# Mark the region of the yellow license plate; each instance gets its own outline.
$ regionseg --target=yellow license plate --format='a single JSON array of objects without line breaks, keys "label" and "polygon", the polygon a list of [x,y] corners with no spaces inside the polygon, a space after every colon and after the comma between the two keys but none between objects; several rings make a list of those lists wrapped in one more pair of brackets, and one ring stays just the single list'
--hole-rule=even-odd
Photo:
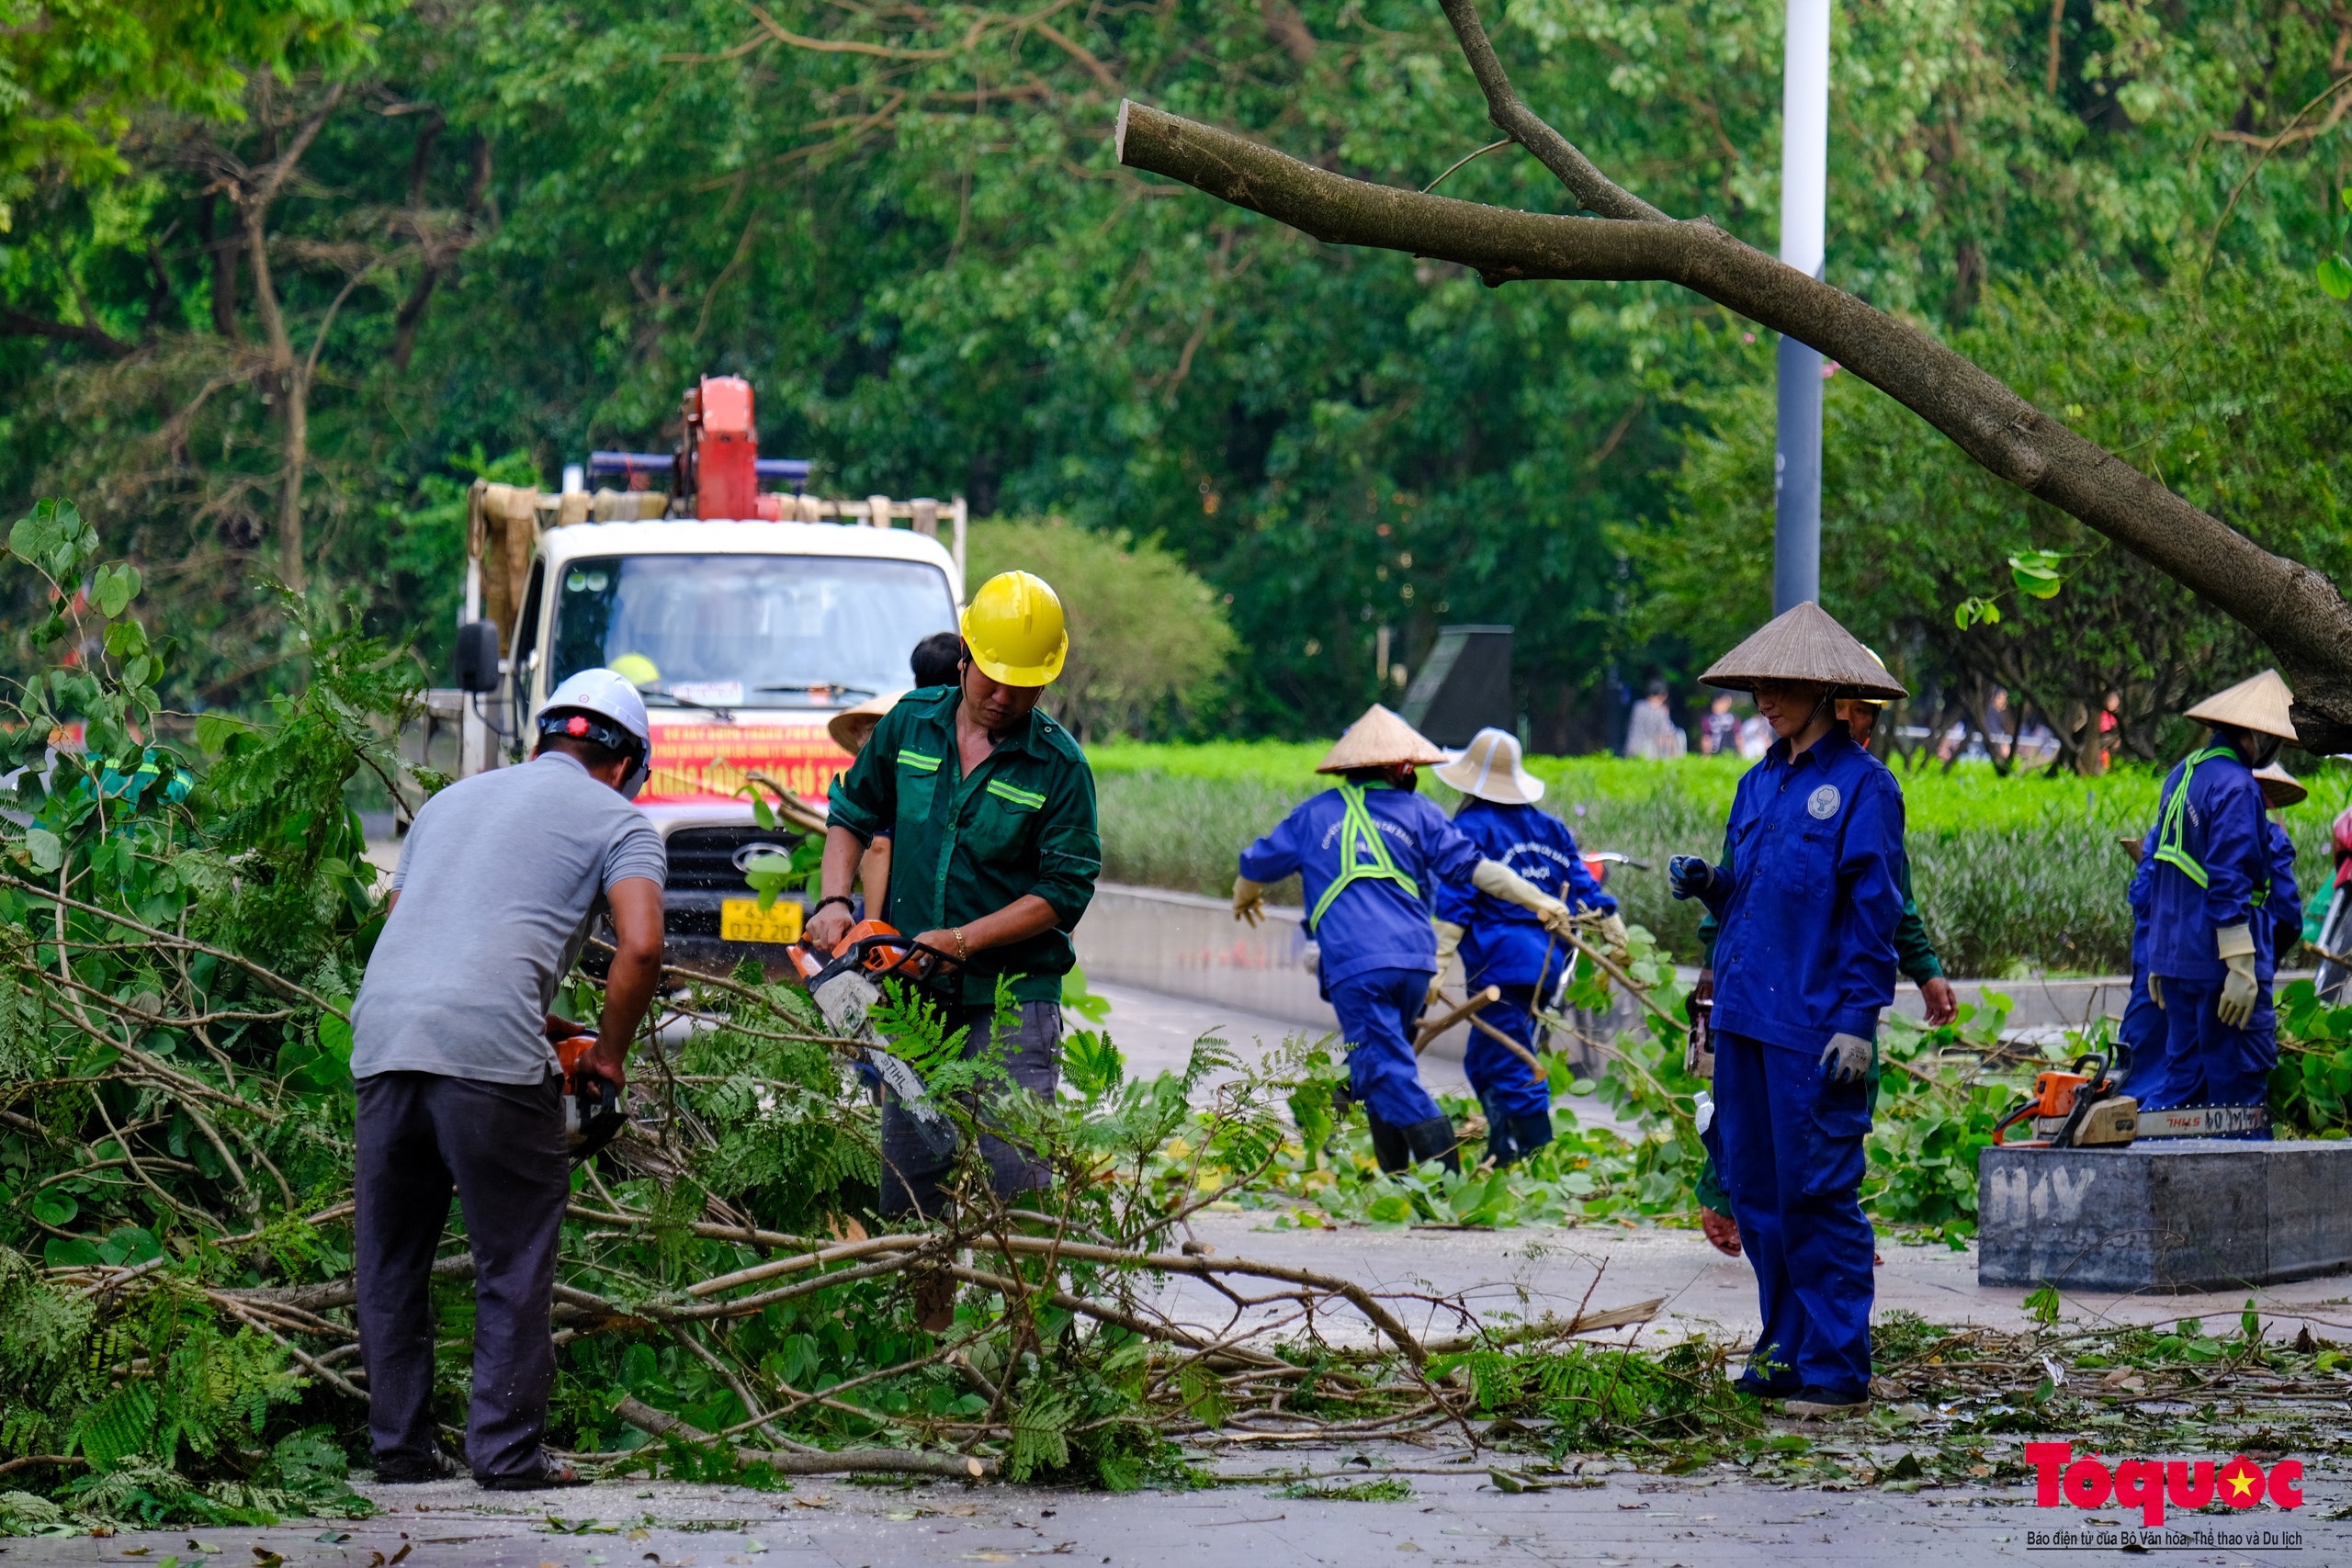
[{"label": "yellow license plate", "polygon": [[724,899],[720,908],[721,937],[725,941],[783,944],[796,942],[802,935],[803,909],[797,902],[781,897],[763,912],[755,898]]}]

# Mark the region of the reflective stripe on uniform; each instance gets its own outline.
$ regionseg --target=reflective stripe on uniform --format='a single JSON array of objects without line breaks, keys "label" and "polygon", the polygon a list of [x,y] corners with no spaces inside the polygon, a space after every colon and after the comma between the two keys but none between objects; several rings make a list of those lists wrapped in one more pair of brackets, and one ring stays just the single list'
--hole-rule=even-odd
[{"label": "reflective stripe on uniform", "polygon": [[[2199,888],[2209,887],[2209,876],[2203,866],[2186,851],[2183,840],[2187,796],[2196,768],[2205,761],[2236,754],[2232,748],[2216,746],[2192,755],[2186,761],[2179,782],[2161,810],[2154,860],[2176,866]],[[2267,874],[2249,899],[2253,908],[2259,908],[2266,905],[2271,884]]]},{"label": "reflective stripe on uniform", "polygon": [[[1309,933],[1314,932],[1332,902],[1353,880],[1393,879],[1418,900],[1420,897],[1417,883],[1395,865],[1367,806],[1364,786],[1343,780],[1338,786],[1344,808],[1339,848],[1340,873],[1324,892],[1307,919]],[[1369,863],[1359,859],[1360,851],[1371,855]]]}]

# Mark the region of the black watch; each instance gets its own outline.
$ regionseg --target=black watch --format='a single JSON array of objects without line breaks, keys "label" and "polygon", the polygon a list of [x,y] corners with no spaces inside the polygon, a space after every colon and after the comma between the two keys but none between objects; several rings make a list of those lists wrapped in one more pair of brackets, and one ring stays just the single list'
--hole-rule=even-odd
[{"label": "black watch", "polygon": [[854,905],[852,897],[844,895],[824,897],[809,908],[808,915],[811,919],[830,905],[839,904],[854,913]]}]

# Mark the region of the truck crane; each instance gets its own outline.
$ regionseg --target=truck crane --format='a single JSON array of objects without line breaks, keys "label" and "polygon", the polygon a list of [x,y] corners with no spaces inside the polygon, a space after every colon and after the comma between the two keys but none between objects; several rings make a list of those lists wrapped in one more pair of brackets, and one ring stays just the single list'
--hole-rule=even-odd
[{"label": "truck crane", "polygon": [[909,653],[924,636],[956,627],[963,600],[967,512],[964,500],[824,499],[807,493],[808,462],[758,457],[752,387],[737,377],[705,377],[684,394],[683,437],[675,453],[597,452],[567,471],[560,493],[477,481],[469,496],[468,556],[454,689],[431,694],[428,721],[456,729],[460,776],[524,760],[548,693],[573,671],[602,665],[627,674],[644,695],[652,731],[650,776],[637,803],[663,836],[670,862],[665,898],[670,963],[722,975],[748,956],[782,978],[792,972],[783,948],[799,937],[807,898],[786,892],[763,911],[745,873],[755,858],[789,852],[789,836],[758,825],[751,793],[763,783],[775,813],[798,828],[821,827],[829,784],[852,761],[825,728],[835,712],[910,687]]}]

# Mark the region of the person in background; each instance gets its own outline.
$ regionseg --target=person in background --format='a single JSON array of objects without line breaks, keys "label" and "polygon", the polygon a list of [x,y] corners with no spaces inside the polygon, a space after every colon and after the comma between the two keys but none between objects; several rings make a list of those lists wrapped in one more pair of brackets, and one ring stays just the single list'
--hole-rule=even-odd
[{"label": "person in background", "polygon": [[[910,660],[915,690],[956,684],[965,651],[960,634],[944,631],[930,635],[916,645]],[[888,713],[906,694],[884,694],[834,715],[826,724],[830,738],[854,759],[861,751],[883,716]],[[867,911],[878,911],[886,905],[892,839],[888,826],[878,827],[859,864],[858,880]]]},{"label": "person in background", "polygon": [[[1898,874],[1904,910],[1894,938],[1898,973],[1919,987],[1924,1019],[1929,1028],[1942,1028],[1957,1019],[1958,998],[1941,965],[1913,892],[1907,849],[1902,852]],[[1702,1231],[1711,1244],[1726,1256],[1739,1257],[1742,1246],[1712,1149],[1702,1167],[1696,1185]],[[1858,697],[1838,700],[1835,707],[1857,744],[1867,750],[1884,702],[1875,698]],[[1702,966],[1693,995],[1711,999],[1713,988],[1713,953],[1718,922],[1711,912],[1702,919],[1700,936]],[[1874,1111],[1877,1075],[1873,1069],[1870,1081]]]},{"label": "person in background", "polygon": [[1713,699],[1698,728],[1701,755],[1730,755],[1736,750],[1740,721],[1733,712],[1734,701],[1732,694],[1720,692]]},{"label": "person in background", "polygon": [[1789,610],[1716,662],[1701,679],[1714,686],[1748,690],[1781,739],[1738,784],[1719,866],[1693,855],[1675,856],[1668,870],[1675,897],[1699,897],[1721,923],[1715,951],[1713,1131],[1724,1185],[1758,1284],[1761,1332],[1737,1387],[1753,1397],[1785,1397],[1784,1413],[1803,1418],[1854,1415],[1868,1410],[1874,1234],[1859,1203],[1879,1014],[1892,1001],[1897,964],[1894,938],[1903,914],[1901,788],[1834,714],[1838,697],[1906,695],[1870,651],[1811,601]]},{"label": "person in background", "polygon": [[1674,725],[1668,709],[1668,686],[1662,680],[1650,681],[1644,701],[1635,705],[1630,717],[1624,756],[1646,760],[1670,760],[1684,753],[1686,740],[1681,730]]},{"label": "person in background", "polygon": [[2143,1112],[2204,1105],[2242,1111],[2244,1128],[2223,1135],[2268,1138],[2265,1109],[2278,1047],[2269,988],[2278,950],[2278,866],[2258,767],[2268,766],[2284,742],[2294,739],[2290,693],[2275,671],[2267,671],[2185,711],[2211,727],[2210,744],[2186,757],[2165,779],[2156,818],[2142,848],[2148,876],[2149,1000],[2165,1015],[2161,1063],[2152,1081],[2135,1069],[2132,1084]]},{"label": "person in background", "polygon": [[1351,1098],[1365,1107],[1380,1168],[1395,1173],[1433,1159],[1458,1172],[1455,1129],[1419,1079],[1414,1034],[1439,973],[1431,903],[1443,884],[1466,880],[1482,892],[1532,910],[1549,931],[1566,931],[1572,916],[1565,904],[1480,852],[1431,801],[1416,794],[1417,765],[1444,761],[1445,754],[1393,712],[1375,703],[1335,744],[1317,771],[1341,775],[1337,786],[1309,798],[1240,854],[1232,903],[1235,919],[1254,925],[1262,919],[1265,886],[1298,873],[1308,905],[1306,928],[1318,945],[1317,985],[1337,1016],[1346,1050]]},{"label": "person in background", "polygon": [[2120,741],[2120,719],[2121,694],[2111,691],[2107,694],[2098,717],[2098,751],[2095,771],[2103,773],[2110,768]]},{"label": "person in background", "polygon": [[2274,974],[2302,940],[2302,898],[2295,872],[2296,849],[2280,818],[2280,814],[2307,799],[2309,791],[2275,761],[2255,771],[2268,813],[2266,825],[2272,879],[2265,907],[2269,912],[2269,955]]},{"label": "person in background", "polygon": [[[1458,951],[1469,992],[1499,986],[1503,997],[1477,1015],[1517,1043],[1517,1050],[1474,1027],[1464,1054],[1464,1071],[1487,1115],[1488,1156],[1499,1167],[1510,1164],[1553,1138],[1550,1084],[1540,1067],[1536,1009],[1572,962],[1575,950],[1548,930],[1536,912],[1454,879],[1441,885],[1436,906],[1438,981]],[[1546,786],[1525,771],[1517,738],[1491,727],[1479,731],[1457,758],[1433,771],[1438,778],[1466,795],[1453,822],[1488,861],[1499,863],[1580,915],[1596,916],[1592,935],[1622,955],[1627,937],[1615,900],[1594,881],[1566,823],[1537,807]]]},{"label": "person in background", "polygon": [[1774,739],[1771,725],[1759,714],[1750,716],[1741,722],[1738,731],[1738,752],[1745,761],[1761,761]]}]

